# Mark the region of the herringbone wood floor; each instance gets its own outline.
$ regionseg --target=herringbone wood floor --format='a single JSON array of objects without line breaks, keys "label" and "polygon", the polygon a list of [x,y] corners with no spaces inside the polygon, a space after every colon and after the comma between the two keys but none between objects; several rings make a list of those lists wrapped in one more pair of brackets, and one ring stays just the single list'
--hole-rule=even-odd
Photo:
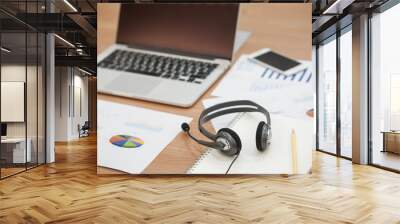
[{"label": "herringbone wood floor", "polygon": [[96,176],[96,141],[93,136],[75,142],[57,145],[57,163],[40,167],[7,179],[0,181],[0,223],[178,223],[387,223],[400,223],[400,175],[366,166],[352,165],[349,161],[316,152],[314,156],[313,172],[311,175],[287,177],[283,176],[233,176],[221,177],[203,176],[199,177],[167,176]]}]

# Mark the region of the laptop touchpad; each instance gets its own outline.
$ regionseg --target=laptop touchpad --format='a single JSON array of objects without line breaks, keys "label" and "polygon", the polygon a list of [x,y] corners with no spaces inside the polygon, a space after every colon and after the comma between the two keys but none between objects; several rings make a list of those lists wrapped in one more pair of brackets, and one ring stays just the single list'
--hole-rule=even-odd
[{"label": "laptop touchpad", "polygon": [[132,74],[134,75],[120,75],[108,84],[105,88],[110,91],[117,93],[127,94],[128,95],[132,94],[135,95],[140,94],[144,95],[150,93],[152,89],[159,85],[161,81],[155,80],[150,80],[147,78],[140,75]]}]

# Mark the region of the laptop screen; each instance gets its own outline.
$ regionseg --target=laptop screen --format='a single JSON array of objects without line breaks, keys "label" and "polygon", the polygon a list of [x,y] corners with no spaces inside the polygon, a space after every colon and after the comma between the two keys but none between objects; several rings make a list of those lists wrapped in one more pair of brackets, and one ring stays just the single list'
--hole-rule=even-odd
[{"label": "laptop screen", "polygon": [[239,6],[238,4],[183,4],[121,4],[117,42],[120,43],[143,48],[163,51],[163,50],[183,53],[196,56],[206,56],[220,58],[231,59],[233,50]]},{"label": "laptop screen", "polygon": [[5,123],[1,123],[1,136],[7,136],[7,124]]}]

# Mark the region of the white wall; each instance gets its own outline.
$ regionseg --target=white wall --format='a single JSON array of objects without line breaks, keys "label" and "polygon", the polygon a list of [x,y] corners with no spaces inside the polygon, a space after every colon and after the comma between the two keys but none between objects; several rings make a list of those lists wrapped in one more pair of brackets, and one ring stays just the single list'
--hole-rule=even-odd
[{"label": "white wall", "polygon": [[[15,65],[10,64],[8,65],[2,65],[1,68],[1,80],[2,82],[15,81],[22,82],[26,82],[25,78],[26,72],[25,68],[26,69],[25,65],[21,65],[13,64]],[[7,133],[8,137],[24,137],[25,135],[25,123],[23,122],[8,122],[7,125]],[[33,68],[28,66],[28,74],[32,74],[29,71],[33,69]],[[1,110],[6,110],[6,108],[1,108]]]},{"label": "white wall", "polygon": [[[25,65],[14,65],[11,64],[7,65],[2,65],[1,70],[1,81],[5,82],[10,81],[26,82],[25,78],[26,74],[26,68],[28,76],[32,74],[36,74],[36,67],[31,66],[25,67]],[[7,122],[7,137],[25,137],[25,126],[26,126],[25,122]],[[28,90],[27,97],[28,97],[27,102],[29,103],[35,101],[31,98],[36,98],[36,89],[32,89],[34,92],[30,92],[31,89],[26,89]],[[27,113],[28,122],[34,121],[36,125],[36,114]],[[28,78],[31,85],[36,85],[36,80],[33,84],[29,76]],[[33,124],[28,124],[28,128],[33,126]],[[35,105],[30,105],[36,108],[36,103]],[[2,108],[2,110],[6,110],[6,108]],[[28,137],[30,137],[29,134],[28,132]]]},{"label": "white wall", "polygon": [[[2,101],[2,112],[17,113],[17,111],[6,111],[8,110],[19,110],[23,117],[26,111],[26,121],[24,117],[21,122],[5,122],[7,125],[7,137],[12,138],[24,138],[25,134],[29,140],[29,148],[31,148],[32,161],[35,162],[38,157],[40,163],[44,162],[45,139],[44,138],[45,132],[44,128],[45,124],[44,115],[44,102],[45,98],[44,93],[45,93],[44,86],[44,75],[41,67],[32,66],[28,65],[27,67],[23,64],[3,64],[1,67],[1,82],[24,82],[26,87],[26,107],[24,101],[22,107],[16,108],[5,107]],[[2,99],[9,98],[7,95],[2,95]],[[20,90],[21,95],[25,93],[24,90]],[[8,94],[3,91],[6,89],[2,89],[2,94]]]},{"label": "white wall", "polygon": [[83,125],[85,121],[88,121],[88,78],[86,77],[81,76],[82,72],[77,74],[77,70],[75,70],[74,81],[73,86],[74,84],[74,90],[73,94],[75,94],[72,99],[74,99],[74,102],[70,104],[75,106],[72,109],[71,130],[71,134],[73,138],[77,138],[79,137],[78,128],[78,124]]},{"label": "white wall", "polygon": [[55,70],[55,141],[67,141],[69,137],[68,134],[69,124],[68,126],[69,114],[69,94],[68,96],[70,81],[69,68],[65,67],[56,67]]},{"label": "white wall", "polygon": [[[56,67],[56,80],[55,84],[56,88],[55,95],[55,141],[70,141],[79,137],[78,128],[78,124],[83,125],[84,122],[88,120],[88,78],[82,75],[85,75],[75,68],[67,67]],[[79,106],[81,105],[81,111],[80,113]]]}]

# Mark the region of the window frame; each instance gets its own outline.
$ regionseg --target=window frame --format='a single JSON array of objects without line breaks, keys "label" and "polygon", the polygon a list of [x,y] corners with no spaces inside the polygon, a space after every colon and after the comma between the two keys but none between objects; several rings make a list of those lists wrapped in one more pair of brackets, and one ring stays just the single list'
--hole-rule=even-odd
[{"label": "window frame", "polygon": [[[341,67],[340,62],[341,58],[340,51],[340,41],[341,36],[347,33],[352,31],[352,23],[350,23],[338,30],[333,34],[326,38],[320,41],[316,46],[316,114],[316,151],[322,152],[331,155],[350,160],[353,158],[342,155],[341,150],[341,121],[340,114],[341,110],[340,106],[341,100],[340,94],[341,76]],[[325,44],[331,41],[336,41],[336,62],[335,60],[336,68],[336,152],[334,153],[324,150],[319,147],[319,132],[320,134],[319,125],[319,105],[320,101],[319,88],[320,81],[319,78],[320,58],[318,49],[322,43]]]},{"label": "window frame", "polygon": [[372,126],[373,120],[372,105],[372,96],[373,92],[372,83],[373,69],[372,65],[373,63],[372,59],[373,51],[373,39],[372,30],[373,32],[372,23],[372,19],[374,18],[374,14],[381,14],[395,6],[400,5],[400,0],[388,0],[383,4],[375,8],[368,11],[368,29],[367,33],[368,43],[368,67],[367,71],[368,93],[368,109],[367,113],[368,121],[367,129],[368,133],[368,146],[367,159],[368,165],[379,168],[385,170],[397,173],[400,173],[400,170],[377,164],[373,162],[373,155],[374,151],[373,146],[373,133]]},{"label": "window frame", "polygon": [[[22,23],[23,29],[16,31],[0,30],[0,47],[2,44],[2,34],[11,33],[20,33],[25,35],[25,57],[25,78],[24,121],[25,137],[24,135],[25,143],[25,165],[23,170],[4,176],[3,177],[2,168],[0,165],[0,180],[2,180],[27,171],[34,168],[38,167],[47,163],[47,92],[47,33],[37,29],[18,19],[2,9],[0,10],[4,13],[6,13],[18,22]],[[32,34],[36,36],[36,58],[35,63],[36,67],[35,71],[36,77],[36,91],[31,94],[36,94],[36,136],[32,137],[36,139],[37,143],[36,148],[36,159],[35,163],[28,166],[27,157],[28,128],[27,103],[27,85],[28,81],[27,77],[28,73],[28,34]],[[38,66],[42,66],[42,70],[41,72],[43,85],[42,100],[43,117],[39,118],[39,86],[38,78],[39,72]],[[42,148],[43,155],[41,155],[43,162],[39,162],[39,146],[38,142],[39,136],[39,119],[43,122],[43,143]],[[44,61],[41,65],[39,62],[39,40],[43,48],[40,52],[44,55],[40,55]],[[30,3],[36,3],[36,12],[39,13],[39,0],[34,0]],[[0,52],[0,83],[2,78],[1,73],[2,61],[2,55]],[[25,4],[25,17],[27,14],[27,5],[28,1],[23,1]],[[1,155],[1,144],[0,146],[0,157]],[[47,13],[47,6],[46,11]],[[1,111],[1,104],[0,109]]]}]

